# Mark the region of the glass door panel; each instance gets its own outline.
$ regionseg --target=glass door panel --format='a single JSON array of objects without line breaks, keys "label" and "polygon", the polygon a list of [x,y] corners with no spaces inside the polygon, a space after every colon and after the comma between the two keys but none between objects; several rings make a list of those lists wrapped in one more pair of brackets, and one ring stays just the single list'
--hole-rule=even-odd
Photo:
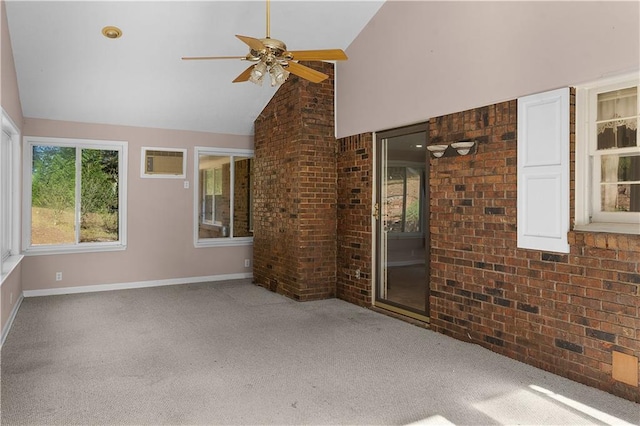
[{"label": "glass door panel", "polygon": [[421,318],[428,317],[428,255],[427,242],[428,219],[426,153],[426,125],[417,128],[407,129],[407,133],[395,131],[378,134],[377,145],[377,207],[378,211],[376,223],[377,239],[377,254],[376,305],[402,313]]}]

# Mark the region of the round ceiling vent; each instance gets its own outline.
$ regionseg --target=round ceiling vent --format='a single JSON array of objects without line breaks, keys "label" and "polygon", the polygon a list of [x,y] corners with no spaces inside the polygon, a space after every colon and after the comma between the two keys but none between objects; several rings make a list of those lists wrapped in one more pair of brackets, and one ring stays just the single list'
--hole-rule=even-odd
[{"label": "round ceiling vent", "polygon": [[116,39],[122,36],[122,31],[118,28],[114,26],[107,26],[102,29],[102,34],[106,37],[112,39]]}]

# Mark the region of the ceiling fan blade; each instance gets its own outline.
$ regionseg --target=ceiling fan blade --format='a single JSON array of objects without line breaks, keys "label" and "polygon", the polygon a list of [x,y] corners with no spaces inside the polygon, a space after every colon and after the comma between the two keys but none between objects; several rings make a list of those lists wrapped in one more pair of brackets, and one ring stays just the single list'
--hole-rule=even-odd
[{"label": "ceiling fan blade", "polygon": [[252,71],[255,65],[251,64],[253,65],[250,66],[246,69],[237,77],[233,81],[233,83],[243,82],[248,81]]},{"label": "ceiling fan blade", "polygon": [[312,50],[294,51],[286,52],[292,55],[294,60],[310,61],[321,60],[348,60],[347,56],[343,50],[339,49],[327,49],[323,50]]},{"label": "ceiling fan blade", "polygon": [[180,59],[185,60],[208,60],[227,59],[244,59],[247,57],[243,56],[209,56],[207,57],[183,57]]},{"label": "ceiling fan blade", "polygon": [[285,69],[291,73],[314,83],[318,83],[323,81],[328,78],[328,75],[292,61],[290,61]]},{"label": "ceiling fan blade", "polygon": [[264,50],[265,48],[264,44],[258,39],[251,37],[239,35],[236,35],[236,37],[245,43],[253,50],[258,52]]}]

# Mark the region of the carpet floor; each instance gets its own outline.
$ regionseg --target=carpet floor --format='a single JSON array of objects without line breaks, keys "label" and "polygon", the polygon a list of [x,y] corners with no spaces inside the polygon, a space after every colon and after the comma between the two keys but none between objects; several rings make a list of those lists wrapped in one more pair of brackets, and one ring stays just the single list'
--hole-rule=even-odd
[{"label": "carpet floor", "polygon": [[296,302],[251,284],[249,280],[232,281],[24,299],[1,353],[1,424],[138,424],[423,424],[466,425],[493,424],[640,424],[640,405],[492,353],[478,345],[462,342],[336,299],[302,303]]}]

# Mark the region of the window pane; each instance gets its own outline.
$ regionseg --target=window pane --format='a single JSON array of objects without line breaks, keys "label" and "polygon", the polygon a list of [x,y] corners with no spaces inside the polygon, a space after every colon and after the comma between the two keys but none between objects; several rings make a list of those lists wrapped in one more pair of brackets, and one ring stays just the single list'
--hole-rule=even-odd
[{"label": "window pane", "polygon": [[597,149],[601,150],[604,149],[630,147],[637,146],[637,119],[633,119],[609,121],[607,122],[599,123],[597,127]]},{"label": "window pane", "polygon": [[75,238],[75,148],[71,147],[43,146],[33,146],[32,181],[32,209],[31,244],[36,245],[75,243]]},{"label": "window pane", "polygon": [[235,162],[234,173],[234,212],[233,237],[249,237],[252,235],[251,230],[251,185],[252,163],[251,158],[241,157],[234,157]]},{"label": "window pane", "polygon": [[601,158],[601,178],[602,184],[601,205],[602,211],[611,212],[636,212],[640,211],[640,156],[607,155]]},{"label": "window pane", "polygon": [[601,157],[601,174],[603,182],[619,182],[640,181],[640,156],[609,155]]},{"label": "window pane", "polygon": [[605,212],[640,212],[640,184],[603,184],[602,187],[601,201],[602,205],[601,209]]},{"label": "window pane", "polygon": [[118,210],[119,206],[118,193],[118,151],[110,150],[82,149],[80,221],[81,219],[80,234],[80,242],[105,242],[118,241]]},{"label": "window pane", "polygon": [[637,115],[637,87],[624,88],[624,89],[598,94],[598,104],[597,119],[598,121],[615,119],[618,118],[631,117]]},{"label": "window pane", "polygon": [[198,193],[200,194],[199,205],[199,238],[225,238],[230,236],[230,198],[231,194],[230,181],[230,157],[200,154],[198,163],[199,171],[199,180]]}]

